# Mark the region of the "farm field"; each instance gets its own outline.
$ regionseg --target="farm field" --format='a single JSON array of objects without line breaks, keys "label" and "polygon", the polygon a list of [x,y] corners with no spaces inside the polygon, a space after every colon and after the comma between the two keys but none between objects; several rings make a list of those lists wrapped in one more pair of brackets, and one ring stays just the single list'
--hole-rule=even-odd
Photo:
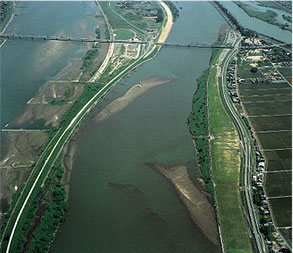
[{"label": "farm field", "polygon": [[273,213],[278,213],[282,212],[284,214],[281,216],[276,216],[275,220],[276,224],[278,227],[282,227],[291,226],[291,222],[292,212],[291,207],[292,203],[292,199],[289,197],[287,198],[277,199],[273,199],[269,200],[271,204]]},{"label": "farm field", "polygon": [[[252,75],[249,76],[247,69],[239,71],[239,78],[246,78],[245,84],[238,84],[240,100],[258,140],[267,162],[267,171],[264,182],[265,188],[277,227],[291,226],[291,219],[292,215],[291,206],[291,198],[286,196],[292,196],[292,175],[290,170],[292,170],[292,135],[291,131],[292,127],[292,105],[291,88],[287,82],[281,80],[277,82],[259,83],[255,83],[251,82]],[[279,71],[285,76],[289,74],[288,69],[282,68]]]},{"label": "farm field", "polygon": [[278,71],[282,74],[284,78],[292,84],[292,68],[290,67],[281,67],[277,69],[279,70]]},{"label": "farm field", "polygon": [[292,194],[291,184],[292,178],[291,172],[277,172],[275,173],[267,173],[266,178],[266,182],[267,188],[266,186],[268,196],[271,197],[288,196]]}]

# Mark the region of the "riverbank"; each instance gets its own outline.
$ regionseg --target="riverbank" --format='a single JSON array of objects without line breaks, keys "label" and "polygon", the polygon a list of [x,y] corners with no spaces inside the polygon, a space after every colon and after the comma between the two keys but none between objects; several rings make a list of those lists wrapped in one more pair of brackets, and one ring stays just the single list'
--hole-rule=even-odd
[{"label": "riverbank", "polygon": [[158,42],[164,42],[167,38],[172,28],[173,22],[173,16],[171,11],[167,5],[167,4],[162,1],[162,0],[159,0],[160,5],[161,4],[165,11],[167,16],[167,21],[165,25],[162,29],[161,35],[159,37]]},{"label": "riverbank", "polygon": [[[10,24],[12,22],[13,18],[15,15],[15,2],[9,1],[7,3],[7,11],[5,16],[4,14],[4,19],[2,21],[0,25],[0,33],[5,33],[5,32],[7,28]],[[6,40],[2,39],[0,39],[0,48],[1,48],[3,44],[4,44]]]}]

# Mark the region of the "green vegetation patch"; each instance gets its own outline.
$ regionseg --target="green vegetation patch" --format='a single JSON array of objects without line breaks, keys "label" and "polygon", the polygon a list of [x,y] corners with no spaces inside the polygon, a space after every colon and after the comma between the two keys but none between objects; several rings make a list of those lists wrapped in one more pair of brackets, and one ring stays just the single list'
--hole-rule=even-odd
[{"label": "green vegetation patch", "polygon": [[290,196],[289,198],[271,199],[269,200],[271,208],[274,215],[274,219],[276,223],[276,225],[280,227],[287,226],[292,226],[292,199]]},{"label": "green vegetation patch", "polygon": [[281,5],[282,4],[277,3],[274,1],[257,1],[257,4],[260,6],[272,8],[286,11],[289,11],[287,7],[286,9],[286,7]]},{"label": "green vegetation patch", "polygon": [[208,130],[207,109],[207,88],[208,70],[205,70],[198,80],[197,81],[197,89],[192,102],[192,111],[189,117],[188,118],[187,123],[190,129],[191,134],[194,136],[207,136],[208,134]]},{"label": "green vegetation patch", "polygon": [[292,184],[291,186],[292,178],[292,173],[290,172],[279,172],[275,173],[267,173],[266,178],[265,185],[268,196],[269,197],[284,196],[288,196],[292,195]]},{"label": "green vegetation patch", "polygon": [[[11,1],[5,1],[6,7],[5,6],[6,11],[4,11],[4,17],[2,21],[0,23],[0,30],[1,32],[9,21],[12,15],[14,10],[13,6],[13,2]],[[2,5],[2,0],[1,3]]]},{"label": "green vegetation patch", "polygon": [[171,1],[164,1],[165,4],[170,8],[173,18],[174,21],[176,21],[176,20],[179,16],[179,11],[175,4]]},{"label": "green vegetation patch", "polygon": [[209,147],[209,141],[205,138],[196,138],[195,140],[197,151],[198,151],[197,156],[198,161],[200,165],[201,175],[201,176],[205,183],[206,191],[210,193],[214,200],[214,186],[212,180],[210,168],[210,164]]},{"label": "green vegetation patch", "polygon": [[[127,25],[127,22],[121,18],[116,14],[112,11],[111,7],[113,8],[114,8],[114,2],[110,1],[99,1],[99,3],[108,19],[108,20],[110,24],[113,29],[127,28],[129,29],[130,27],[128,23]],[[111,4],[111,6],[109,5]]]},{"label": "green vegetation patch", "polygon": [[277,22],[276,18],[278,15],[277,13],[271,10],[267,10],[266,12],[257,11],[252,9],[249,5],[239,1],[233,1],[233,2],[246,12],[250,17],[253,17],[259,19],[263,21],[274,25],[278,25],[280,26],[281,24]]},{"label": "green vegetation patch", "polygon": [[91,65],[94,59],[94,58],[98,56],[98,50],[97,48],[93,48],[89,50],[88,50],[85,55],[82,59],[83,59],[83,63],[81,68],[84,70],[90,65]]},{"label": "green vegetation patch", "polygon": [[131,39],[135,36],[134,32],[128,29],[122,28],[123,29],[118,29],[114,30],[115,35],[116,33],[115,39],[120,40],[127,40]]}]

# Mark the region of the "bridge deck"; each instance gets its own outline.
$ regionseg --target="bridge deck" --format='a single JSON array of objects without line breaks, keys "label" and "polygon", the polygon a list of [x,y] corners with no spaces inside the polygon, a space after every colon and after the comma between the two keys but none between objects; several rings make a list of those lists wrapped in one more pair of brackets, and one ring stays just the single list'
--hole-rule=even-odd
[{"label": "bridge deck", "polygon": [[[154,44],[160,46],[178,47],[195,48],[225,48],[232,49],[233,47],[234,46],[222,45],[212,45],[200,43],[190,43],[186,44],[180,43],[156,42],[152,41],[148,41],[126,40],[106,40],[91,38],[66,37],[52,36],[47,36],[27,35],[5,34],[0,34],[0,38],[5,39],[12,40],[10,39],[29,40],[38,40],[45,41],[50,40],[70,42],[94,43],[112,43],[135,44]],[[261,48],[270,48],[274,47],[287,46],[291,47],[293,45],[289,44],[277,44],[279,45],[273,44],[275,45],[265,46],[261,46],[239,47],[242,48],[248,49]]]}]

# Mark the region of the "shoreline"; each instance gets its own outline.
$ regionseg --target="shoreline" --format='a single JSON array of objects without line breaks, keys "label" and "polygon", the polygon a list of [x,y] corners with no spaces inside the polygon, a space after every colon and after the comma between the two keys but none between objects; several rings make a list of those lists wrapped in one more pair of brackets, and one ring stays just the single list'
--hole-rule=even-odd
[{"label": "shoreline", "polygon": [[162,29],[162,31],[158,40],[158,42],[164,42],[167,38],[172,28],[173,24],[173,16],[169,7],[161,0],[159,0],[159,2],[164,9],[167,15],[167,21],[165,25]]}]

